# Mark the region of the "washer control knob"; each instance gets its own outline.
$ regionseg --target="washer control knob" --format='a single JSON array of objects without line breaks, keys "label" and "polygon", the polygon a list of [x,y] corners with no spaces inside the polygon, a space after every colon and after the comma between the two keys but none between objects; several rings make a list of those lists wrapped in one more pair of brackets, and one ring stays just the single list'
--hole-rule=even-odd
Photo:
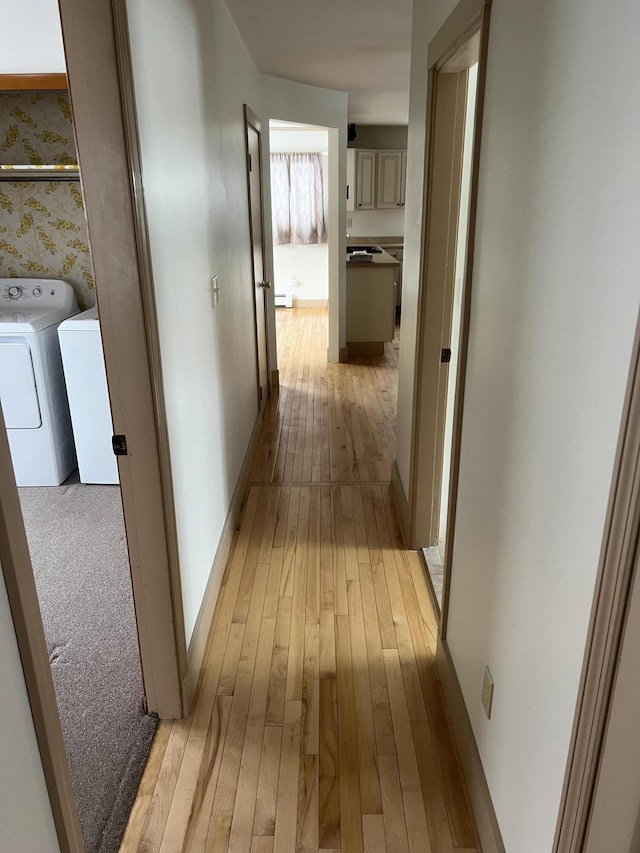
[{"label": "washer control knob", "polygon": [[32,292],[33,297],[40,297],[42,294],[42,288],[40,287],[35,287]]},{"label": "washer control knob", "polygon": [[23,288],[19,286],[10,286],[7,291],[10,299],[18,299],[22,296],[23,292]]}]

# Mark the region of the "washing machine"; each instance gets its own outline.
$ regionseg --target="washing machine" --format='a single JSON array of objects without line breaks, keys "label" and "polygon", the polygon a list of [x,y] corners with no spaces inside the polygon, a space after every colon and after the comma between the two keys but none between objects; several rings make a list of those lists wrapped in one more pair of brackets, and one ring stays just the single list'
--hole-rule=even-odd
[{"label": "washing machine", "polygon": [[79,310],[72,287],[65,281],[46,279],[0,279],[0,396],[17,486],[58,486],[65,480],[76,466],[73,437],[57,333],[58,324]]},{"label": "washing machine", "polygon": [[80,478],[81,483],[102,484],[117,484],[119,480],[117,462],[112,447],[113,430],[97,307],[93,307],[64,321],[58,328],[58,334],[69,403]]}]

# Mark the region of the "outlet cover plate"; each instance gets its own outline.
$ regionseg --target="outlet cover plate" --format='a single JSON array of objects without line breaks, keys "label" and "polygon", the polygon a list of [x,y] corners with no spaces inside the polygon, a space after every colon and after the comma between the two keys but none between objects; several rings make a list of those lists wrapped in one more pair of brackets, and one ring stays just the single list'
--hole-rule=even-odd
[{"label": "outlet cover plate", "polygon": [[491,715],[494,686],[494,684],[488,665],[485,669],[482,691],[482,702],[487,718],[490,719]]}]

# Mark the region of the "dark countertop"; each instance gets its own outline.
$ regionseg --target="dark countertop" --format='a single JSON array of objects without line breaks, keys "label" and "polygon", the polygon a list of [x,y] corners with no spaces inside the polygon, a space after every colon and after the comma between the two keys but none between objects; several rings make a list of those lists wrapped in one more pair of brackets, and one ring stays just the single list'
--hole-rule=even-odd
[{"label": "dark countertop", "polygon": [[[347,270],[351,267],[363,268],[364,267],[387,267],[398,266],[400,263],[384,250],[383,250],[379,253],[373,253],[371,261],[347,261]],[[362,245],[361,243],[353,241],[349,241],[349,245]],[[367,245],[377,245],[374,242]]]}]

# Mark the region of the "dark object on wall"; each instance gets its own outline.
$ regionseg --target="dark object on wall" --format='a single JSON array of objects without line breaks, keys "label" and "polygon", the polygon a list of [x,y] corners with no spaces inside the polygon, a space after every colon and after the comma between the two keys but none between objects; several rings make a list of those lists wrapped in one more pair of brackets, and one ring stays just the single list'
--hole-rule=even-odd
[{"label": "dark object on wall", "polygon": [[348,124],[348,142],[351,142],[355,140],[357,135],[356,130],[356,126],[353,122],[352,124]]}]

